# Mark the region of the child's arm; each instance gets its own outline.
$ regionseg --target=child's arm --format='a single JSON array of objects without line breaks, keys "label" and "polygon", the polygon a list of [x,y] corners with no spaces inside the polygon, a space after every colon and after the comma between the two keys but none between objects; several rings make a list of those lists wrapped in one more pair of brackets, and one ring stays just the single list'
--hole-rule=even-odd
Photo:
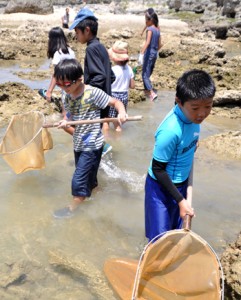
[{"label": "child's arm", "polygon": [[[88,72],[89,74],[87,79],[86,77],[88,84],[98,88],[103,89],[105,85],[106,79],[106,72],[102,61],[100,56],[98,56],[94,50],[87,47],[86,52],[86,59],[88,62]],[[113,73],[112,76],[113,78]]]},{"label": "child's arm", "polygon": [[49,102],[51,102],[51,98],[53,90],[56,84],[56,78],[55,80],[54,76],[52,76],[50,84],[48,89],[46,93],[46,100]]},{"label": "child's arm", "polygon": [[178,190],[176,186],[174,185],[166,171],[166,167],[167,163],[163,163],[153,159],[152,164],[152,170],[159,184],[175,199],[179,206],[180,210],[180,215],[183,219],[184,218],[186,214],[193,216],[194,214],[193,210],[189,204],[183,196]]},{"label": "child's arm", "polygon": [[66,119],[62,119],[64,120],[59,121],[58,127],[56,128],[61,129],[65,129],[63,130],[71,135],[73,135],[75,130],[75,128],[73,126],[67,125],[68,120]]},{"label": "child's arm", "polygon": [[190,215],[192,218],[194,215],[194,211],[193,209],[189,204],[188,202],[184,197],[182,201],[178,203],[180,212],[180,217],[183,218],[187,215]]},{"label": "child's arm", "polygon": [[160,50],[162,46],[161,37],[161,35],[158,42],[158,50]]},{"label": "child's arm", "polygon": [[63,101],[62,105],[63,107],[62,116],[63,114],[63,120],[60,121],[59,124],[58,128],[62,128],[63,130],[71,135],[73,135],[75,130],[75,127],[73,126],[67,126],[66,123],[67,122],[71,120],[71,115],[69,111],[69,106],[66,102],[66,94],[63,95],[65,95]]},{"label": "child's arm", "polygon": [[134,89],[135,87],[135,78],[134,80],[135,76],[135,75],[132,68],[128,65],[129,70],[130,74],[130,77],[129,88]]},{"label": "child's arm", "polygon": [[143,35],[143,34],[145,31],[147,27],[148,26],[145,26],[142,31],[141,34],[142,37]]},{"label": "child's arm", "polygon": [[132,79],[131,77],[130,82],[129,88],[134,89],[135,87],[135,81],[133,77]]},{"label": "child's arm", "polygon": [[150,43],[151,42],[152,32],[153,31],[149,30],[147,31],[147,35],[145,43],[141,51],[141,54],[144,54]]}]

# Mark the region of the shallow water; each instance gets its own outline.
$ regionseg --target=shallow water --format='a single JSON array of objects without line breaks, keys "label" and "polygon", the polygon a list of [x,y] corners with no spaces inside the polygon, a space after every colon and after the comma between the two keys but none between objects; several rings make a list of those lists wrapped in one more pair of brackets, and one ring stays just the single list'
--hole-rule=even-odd
[{"label": "shallow water", "polygon": [[[70,191],[71,178],[74,168],[71,137],[60,130],[50,129],[54,142],[54,148],[45,154],[46,166],[43,170],[27,172],[17,176],[0,156],[0,226],[1,230],[0,247],[0,273],[4,264],[12,265],[24,260],[27,279],[21,286],[8,286],[0,296],[1,300],[7,295],[17,295],[15,299],[59,299],[78,299],[91,300],[102,299],[99,292],[106,283],[102,272],[104,261],[111,257],[128,257],[138,259],[146,241],[144,235],[144,214],[143,205],[145,177],[150,160],[154,141],[154,133],[158,125],[174,103],[174,92],[159,91],[159,100],[154,103],[146,101],[128,109],[129,115],[143,115],[143,121],[125,123],[123,133],[110,132],[109,141],[114,150],[102,160],[98,176],[99,186],[88,201],[84,202],[74,217],[67,220],[55,220],[52,216],[53,210],[63,207],[71,200]],[[193,205],[196,215],[192,223],[192,230],[206,240],[215,250],[219,256],[227,244],[235,239],[240,230],[240,195],[241,161],[228,160],[200,147],[196,154],[194,174],[194,186]],[[84,261],[88,266],[89,277],[70,271],[64,271],[60,268],[55,268],[50,265],[49,251],[63,251],[69,261],[74,260],[81,265]],[[228,130],[241,130],[240,121],[210,116],[202,125],[201,138]],[[11,81],[21,82],[34,89],[42,88],[49,85],[49,80],[38,81],[22,79],[13,73],[23,70],[13,62],[8,62],[0,68],[0,83]],[[45,61],[41,68],[48,69],[49,62]],[[4,133],[6,128],[0,128],[0,140]],[[237,55],[235,46],[230,55]],[[115,297],[106,292],[108,300]]]},{"label": "shallow water", "polygon": [[[129,108],[128,115],[143,115],[143,121],[127,122],[122,133],[110,132],[109,141],[113,147],[113,151],[102,160],[99,172],[99,186],[90,199],[82,204],[78,212],[72,219],[64,220],[55,220],[52,216],[53,210],[65,206],[71,198],[70,193],[71,178],[74,168],[71,137],[60,130],[50,129],[54,142],[54,148],[46,153],[46,168],[38,171],[30,171],[16,176],[0,156],[0,223],[1,231],[0,250],[1,254],[0,263],[22,261],[31,262],[32,270],[36,271],[34,282],[27,273],[28,281],[21,286],[28,290],[29,299],[48,299],[99,299],[85,276],[76,275],[50,266],[48,252],[57,250],[61,251],[71,259],[89,261],[97,270],[102,272],[104,261],[112,256],[138,258],[145,243],[144,232],[143,190],[145,178],[151,155],[154,139],[154,133],[159,123],[172,106],[174,101],[174,92],[159,92],[159,100],[154,103],[148,101],[140,103],[133,108]],[[192,229],[209,243],[219,255],[227,243],[233,241],[240,230],[240,195],[241,161],[225,161],[213,153],[200,147],[196,155],[194,175],[194,185],[193,206],[196,212],[196,216],[193,220]],[[202,138],[229,129],[235,130],[241,127],[240,122],[234,120],[230,121],[223,119],[218,120],[212,117],[205,121],[202,127]],[[90,269],[89,273],[95,276],[96,270]],[[0,130],[0,138],[4,133],[5,128]]]},{"label": "shallow water", "polygon": [[[15,61],[11,60],[7,61],[1,61],[0,76],[0,84],[2,84],[8,82],[16,82],[24,84],[30,88],[33,89],[47,88],[48,87],[50,82],[50,78],[44,79],[43,80],[27,79],[19,77],[17,73],[19,72],[26,73],[33,71],[32,67],[27,68],[23,65],[31,66],[33,60],[32,58],[29,60],[22,60],[20,65]],[[50,65],[50,60],[46,60],[40,59],[39,60],[40,67],[35,70],[42,71],[49,69]]]}]

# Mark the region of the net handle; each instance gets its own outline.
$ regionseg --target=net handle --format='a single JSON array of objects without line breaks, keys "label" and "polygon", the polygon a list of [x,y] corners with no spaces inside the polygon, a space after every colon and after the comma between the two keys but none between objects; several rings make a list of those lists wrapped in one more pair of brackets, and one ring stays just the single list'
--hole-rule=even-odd
[{"label": "net handle", "polygon": [[[112,122],[119,121],[119,119],[117,118],[105,118],[101,119],[86,120],[70,121],[65,124],[67,125],[73,125],[90,124],[97,123]],[[126,118],[126,121],[138,121],[142,120],[142,116],[141,115],[139,116],[130,116]],[[59,125],[59,123],[57,121],[56,123],[48,124],[43,124],[43,128],[49,128],[58,127]]]},{"label": "net handle", "polygon": [[[188,180],[187,195],[186,200],[191,207],[192,205],[193,187],[193,175],[194,163],[193,163]],[[187,215],[184,217],[183,224],[182,228],[187,231],[191,230],[191,225],[192,217],[189,215]]]},{"label": "net handle", "polygon": [[190,215],[186,215],[184,218],[183,224],[182,228],[187,231],[190,231],[191,229],[191,225],[192,217]]}]

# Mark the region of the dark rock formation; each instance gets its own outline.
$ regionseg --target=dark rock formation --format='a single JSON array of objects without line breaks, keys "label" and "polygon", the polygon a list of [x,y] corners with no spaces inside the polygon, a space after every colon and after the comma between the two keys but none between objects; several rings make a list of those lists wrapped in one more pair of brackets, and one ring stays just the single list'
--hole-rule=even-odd
[{"label": "dark rock formation", "polygon": [[51,0],[43,0],[39,1],[35,0],[10,0],[7,5],[5,9],[4,13],[17,13],[21,12],[22,13],[41,14],[48,14],[53,13],[53,1]]}]

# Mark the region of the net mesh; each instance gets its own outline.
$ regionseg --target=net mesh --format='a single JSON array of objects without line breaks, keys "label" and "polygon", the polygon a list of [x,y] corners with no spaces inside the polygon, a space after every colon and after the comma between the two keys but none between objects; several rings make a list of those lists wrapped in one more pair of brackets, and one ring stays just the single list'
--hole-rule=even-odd
[{"label": "net mesh", "polygon": [[200,237],[191,231],[179,230],[172,230],[153,243],[148,244],[144,250],[139,263],[132,260],[124,259],[113,259],[106,262],[104,269],[108,279],[119,296],[123,299],[170,300],[174,299],[181,300],[201,300],[205,299],[214,300],[218,300],[223,299],[221,279],[222,275],[220,268],[221,267],[216,255],[208,244]]},{"label": "net mesh", "polygon": [[44,152],[46,150],[52,149],[53,145],[52,137],[46,128],[42,128],[44,121],[44,115],[39,112],[31,112],[23,114],[14,115],[11,120],[4,136],[0,145],[0,152],[4,159],[17,175],[30,170],[41,169],[45,167],[45,163]]}]

